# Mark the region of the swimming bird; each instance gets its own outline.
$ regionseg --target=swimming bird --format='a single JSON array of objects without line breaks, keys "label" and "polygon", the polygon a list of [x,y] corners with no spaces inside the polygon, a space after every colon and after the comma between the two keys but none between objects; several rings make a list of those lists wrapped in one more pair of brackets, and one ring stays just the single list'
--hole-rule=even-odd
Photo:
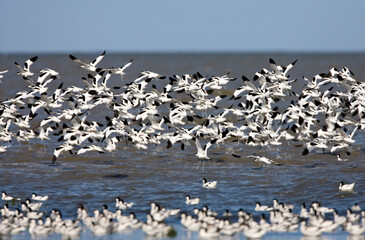
[{"label": "swimming bird", "polygon": [[181,216],[181,224],[189,230],[192,231],[198,231],[200,229],[201,225],[201,221],[200,221],[196,218],[194,218],[190,215],[185,214],[187,213],[181,213],[180,218]]},{"label": "swimming bird", "polygon": [[6,201],[10,201],[15,200],[19,201],[22,199],[15,197],[14,197],[7,195],[5,191],[2,191],[2,200]]},{"label": "swimming bird", "polygon": [[299,216],[301,218],[309,218],[310,216],[310,215],[307,209],[306,210],[306,205],[307,204],[303,203],[302,202],[301,209]]},{"label": "swimming bird", "polygon": [[200,200],[200,198],[191,198],[190,195],[186,195],[186,204],[189,205],[195,205],[199,204]]},{"label": "swimming bird", "polygon": [[32,237],[33,236],[45,236],[49,235],[52,231],[52,228],[50,227],[45,226],[42,224],[37,224],[36,219],[32,218],[30,221],[29,225],[29,229],[28,230]]},{"label": "swimming bird", "polygon": [[43,217],[43,212],[38,212],[34,211],[33,212],[31,208],[28,208],[27,217],[30,219],[39,219]]},{"label": "swimming bird", "polygon": [[119,197],[116,197],[116,207],[120,209],[124,209],[122,210],[130,208],[135,204],[132,202],[126,202]]},{"label": "swimming bird", "polygon": [[347,220],[347,217],[343,216],[341,216],[339,215],[337,210],[335,209],[333,213],[333,218],[334,222],[338,223],[340,225],[344,224]]},{"label": "swimming bird", "polygon": [[40,196],[35,193],[31,193],[33,194],[31,196],[32,200],[41,201],[47,201],[49,197],[50,196]]},{"label": "swimming bird", "polygon": [[26,199],[25,202],[26,206],[32,210],[32,211],[36,211],[40,210],[41,206],[44,204],[40,202],[38,203],[33,203],[28,199]]},{"label": "swimming bird", "polygon": [[355,203],[352,207],[351,205],[351,209],[350,207],[351,211],[356,212],[360,212],[361,210],[361,208],[359,204],[357,203]]},{"label": "swimming bird", "polygon": [[232,213],[227,209],[223,212],[222,217],[231,217],[232,215]]},{"label": "swimming bird", "polygon": [[316,237],[314,236],[319,236],[321,235],[323,231],[322,228],[315,226],[306,226],[306,222],[304,221],[303,220],[300,224],[300,231],[303,235],[307,236]]},{"label": "swimming bird", "polygon": [[86,63],[80,60],[74,56],[70,54],[69,56],[71,59],[72,60],[77,63],[80,64],[80,67],[88,71],[95,72],[97,68],[96,67],[96,66],[103,58],[106,52],[104,49],[104,52],[90,63]]},{"label": "swimming bird", "polygon": [[349,221],[345,224],[345,228],[347,232],[348,231],[350,235],[356,235],[354,236],[362,235],[365,231],[365,226],[364,224],[358,225],[360,224],[354,224],[350,221]]},{"label": "swimming bird", "polygon": [[204,227],[200,228],[198,232],[199,233],[199,237],[205,239],[212,239],[216,238],[220,236],[220,231],[218,227],[213,225],[214,226]]},{"label": "swimming bird", "polygon": [[343,184],[345,183],[341,181],[339,185],[339,190],[347,192],[352,192],[355,186],[355,182],[353,183],[347,184]]},{"label": "swimming bird", "polygon": [[260,202],[256,202],[255,211],[270,211],[274,209],[273,207],[265,206],[266,205],[261,205],[261,204]]},{"label": "swimming bird", "polygon": [[150,214],[147,214],[147,222],[142,225],[142,230],[146,235],[151,236],[158,237],[162,237],[166,236],[168,232],[172,229],[172,227],[163,222],[156,222]]},{"label": "swimming bird", "polygon": [[259,227],[255,227],[249,228],[251,227],[246,227],[243,231],[244,236],[249,239],[259,239],[266,234],[267,230],[264,228]]},{"label": "swimming bird", "polygon": [[203,188],[207,188],[211,189],[212,188],[216,188],[217,184],[217,183],[216,179],[215,181],[212,181],[208,182],[206,178],[203,178],[202,181],[202,186]]}]

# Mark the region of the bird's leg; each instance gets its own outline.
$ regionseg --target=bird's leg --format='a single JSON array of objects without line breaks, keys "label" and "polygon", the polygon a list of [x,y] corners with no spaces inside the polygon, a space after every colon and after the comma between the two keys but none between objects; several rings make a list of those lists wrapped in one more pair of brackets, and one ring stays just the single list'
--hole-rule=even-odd
[{"label": "bird's leg", "polygon": [[199,168],[200,164],[201,160],[200,159],[197,167],[197,171]]}]

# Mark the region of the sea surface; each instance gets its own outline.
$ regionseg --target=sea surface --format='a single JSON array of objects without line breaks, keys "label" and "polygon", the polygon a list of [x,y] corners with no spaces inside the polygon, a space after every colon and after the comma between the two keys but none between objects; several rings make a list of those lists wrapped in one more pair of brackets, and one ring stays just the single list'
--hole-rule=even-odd
[{"label": "sea surface", "polygon": [[[145,150],[140,150],[129,144],[122,144],[112,153],[99,154],[94,152],[76,156],[67,154],[60,155],[55,164],[51,164],[53,151],[58,142],[50,141],[12,142],[13,146],[4,153],[0,153],[0,190],[23,199],[28,198],[34,192],[40,195],[49,195],[50,199],[44,205],[42,209],[48,215],[53,208],[60,209],[64,218],[75,219],[78,204],[83,203],[91,214],[94,209],[102,210],[102,205],[106,203],[110,210],[115,210],[115,197],[119,196],[126,201],[135,202],[134,206],[124,213],[135,212],[138,219],[144,220],[150,208],[149,203],[154,201],[166,208],[178,208],[191,214],[194,207],[185,205],[185,194],[200,198],[201,202],[197,207],[207,206],[221,214],[227,209],[235,215],[240,208],[253,214],[257,218],[261,213],[254,212],[255,202],[259,201],[266,205],[271,205],[274,197],[283,202],[295,204],[294,212],[299,212],[301,203],[309,204],[314,201],[319,201],[325,206],[336,208],[342,216],[346,213],[346,209],[357,202],[365,210],[365,141],[364,134],[358,134],[351,154],[346,162],[338,162],[335,155],[314,153],[302,157],[303,148],[291,142],[279,146],[255,147],[236,143],[212,148],[209,153],[211,159],[202,163],[196,158],[194,145],[182,151],[178,145],[166,150],[166,145],[154,145]],[[199,72],[203,75],[216,76],[227,75],[239,78],[243,75],[251,79],[256,72],[264,68],[270,69],[269,58],[273,58],[278,64],[287,65],[297,59],[296,65],[290,72],[291,78],[298,78],[297,85],[303,84],[302,75],[310,79],[315,75],[327,71],[333,67],[341,68],[347,66],[360,82],[365,80],[365,54],[305,54],[301,53],[279,54],[157,54],[111,54],[107,53],[99,67],[122,66],[133,58],[133,63],[127,70],[123,81],[134,80],[141,71],[148,70],[167,76],[189,74]],[[20,77],[15,75],[17,70],[13,61],[23,64],[25,60],[36,55],[40,57],[31,69],[35,71],[47,67],[59,72],[62,80],[66,86],[84,86],[80,78],[87,75],[86,71],[78,67],[66,54],[55,54],[0,55],[0,70],[11,69],[2,80],[0,87],[0,101],[14,96],[17,91],[24,90],[28,84]],[[103,237],[97,237],[88,232],[82,232],[80,239],[142,239],[147,237],[140,229],[128,233],[107,235]],[[262,166],[251,158],[234,158],[231,154],[232,150],[243,156],[254,154],[261,154],[285,165],[279,166]],[[189,232],[180,225],[179,216],[168,219],[167,223],[172,224],[177,230],[176,239],[198,239],[198,234]],[[262,239],[300,239],[304,236],[298,231],[293,233],[267,233]],[[355,192],[350,193],[338,192],[339,181],[356,182]],[[339,231],[335,233],[323,234],[320,239],[349,239],[347,232]],[[202,177],[218,181],[217,189],[202,189],[201,184]],[[81,59],[91,61],[101,53],[88,54],[71,53]],[[27,233],[2,238],[27,239],[32,237]],[[242,233],[234,235],[231,239],[245,239]],[[121,84],[117,78],[111,81],[111,86]],[[97,118],[104,122],[103,112],[98,112]],[[61,235],[52,235],[47,238],[61,239]]]}]

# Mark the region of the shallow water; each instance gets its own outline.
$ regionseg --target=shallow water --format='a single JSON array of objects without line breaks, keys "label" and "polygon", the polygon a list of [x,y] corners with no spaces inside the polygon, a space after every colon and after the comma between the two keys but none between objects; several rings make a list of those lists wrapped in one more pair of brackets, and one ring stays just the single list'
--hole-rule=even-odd
[{"label": "shallow water", "polygon": [[[42,143],[38,141],[16,143],[5,153],[0,154],[0,189],[24,199],[36,191],[40,195],[50,195],[50,200],[45,203],[43,209],[47,214],[54,208],[60,209],[64,218],[75,218],[78,204],[83,203],[90,211],[101,208],[104,203],[114,210],[115,196],[136,203],[130,211],[134,211],[139,219],[144,220],[152,200],[167,208],[179,208],[190,213],[194,207],[185,205],[185,194],[202,198],[198,208],[206,205],[221,214],[227,209],[234,213],[240,208],[254,213],[255,202],[259,201],[264,204],[271,204],[274,197],[282,201],[295,204],[295,211],[300,211],[300,204],[304,202],[308,205],[315,200],[320,201],[325,206],[336,208],[342,216],[346,209],[355,203],[365,208],[365,166],[362,154],[364,154],[364,136],[359,135],[352,154],[347,162],[338,162],[335,155],[312,153],[306,156],[301,155],[303,148],[296,147],[297,143],[290,142],[279,147],[253,147],[240,144],[218,145],[209,151],[211,160],[199,164],[194,154],[195,149],[191,147],[182,152],[177,145],[167,150],[165,146],[150,146],[148,150],[138,150],[130,144],[122,144],[116,152],[101,154],[90,153],[79,156],[62,155],[54,165],[50,165],[55,142]],[[360,81],[365,79],[365,54],[343,55],[280,54],[267,55],[263,54],[231,55],[145,55],[138,54],[118,55],[107,54],[102,63],[106,66],[115,66],[117,61],[123,65],[133,56],[134,63],[125,76],[131,79],[137,76],[139,71],[149,70],[166,75],[200,72],[211,75],[222,75],[231,70],[231,76],[239,77],[243,74],[249,77],[264,67],[268,68],[268,58],[272,56],[278,63],[287,64],[298,58],[298,62],[291,74],[299,78],[303,75],[310,78],[315,74],[328,71],[333,66],[348,66]],[[80,69],[65,55],[40,56],[34,68],[49,67],[59,71],[64,81],[71,85],[82,84],[80,79],[86,72]],[[1,100],[13,95],[16,91],[24,89],[24,84],[19,77],[13,77],[17,81],[9,82],[4,79],[0,90]],[[271,158],[285,165],[264,167],[248,157],[238,159],[231,156],[232,152],[245,156],[256,153]],[[22,62],[31,56],[0,56],[0,70],[10,67],[15,74],[13,61]],[[197,233],[189,233],[179,225],[179,217],[167,220],[178,229],[177,239],[197,239]],[[298,239],[303,236],[298,233],[267,233],[263,239]],[[338,191],[339,181],[356,182],[355,193],[342,193]],[[109,239],[116,239],[121,237],[139,239],[145,237],[141,230],[124,235],[114,234],[105,237]],[[200,181],[204,178],[218,180],[218,187],[214,189],[203,189]],[[321,239],[344,239],[348,233],[340,232],[333,234],[324,234]],[[81,239],[96,238],[89,232],[81,234]],[[26,233],[12,236],[12,239],[30,238]],[[243,234],[234,235],[233,239],[244,239]],[[84,60],[88,56],[91,60],[94,56],[76,55]],[[52,238],[61,238],[58,234]]]}]

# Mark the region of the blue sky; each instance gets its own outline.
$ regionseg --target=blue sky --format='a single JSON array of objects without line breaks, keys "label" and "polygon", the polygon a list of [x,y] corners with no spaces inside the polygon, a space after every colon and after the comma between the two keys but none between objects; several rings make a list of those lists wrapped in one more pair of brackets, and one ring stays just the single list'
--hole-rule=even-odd
[{"label": "blue sky", "polygon": [[316,0],[296,1],[292,0],[264,1],[220,0],[186,0],[182,1],[164,0],[113,0],[107,1],[85,0],[75,1],[69,0],[61,1],[41,0],[37,1],[21,0],[1,1],[0,16],[0,53],[43,52],[99,52],[105,49],[109,52],[263,52],[271,51],[282,52],[308,51],[331,52],[365,52],[365,13],[365,1]]}]

